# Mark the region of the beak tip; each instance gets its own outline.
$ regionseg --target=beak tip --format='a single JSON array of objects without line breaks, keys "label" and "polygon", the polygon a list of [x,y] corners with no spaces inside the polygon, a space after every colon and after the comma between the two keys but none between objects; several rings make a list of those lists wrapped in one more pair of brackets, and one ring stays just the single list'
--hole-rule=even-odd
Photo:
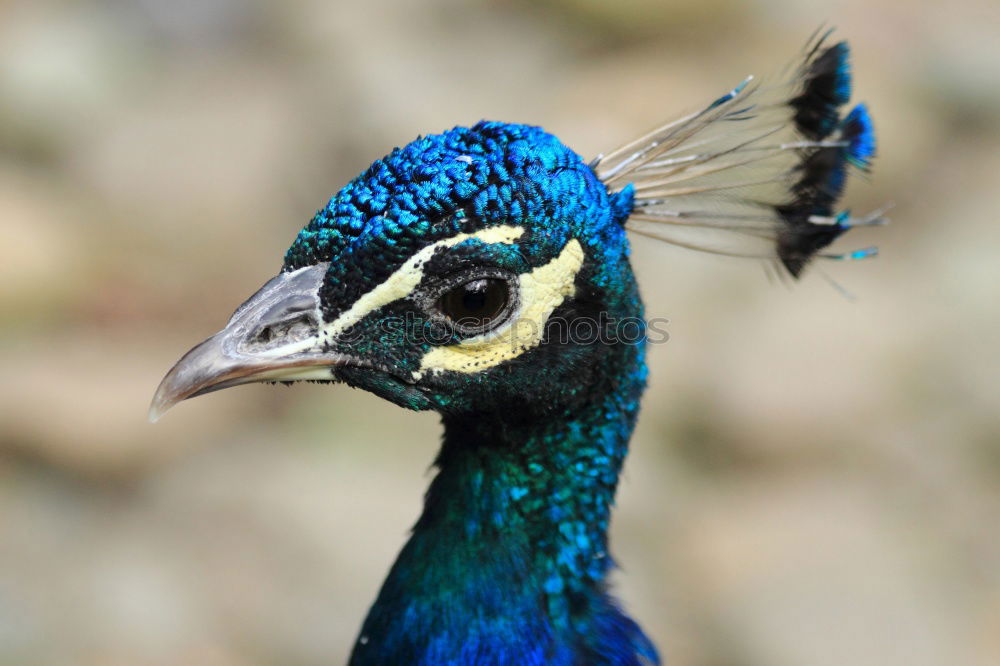
[{"label": "beak tip", "polygon": [[164,401],[158,392],[154,397],[148,409],[147,416],[149,423],[154,424],[158,422],[165,412],[169,410],[173,403]]},{"label": "beak tip", "polygon": [[182,396],[177,394],[176,390],[172,390],[172,383],[168,381],[174,373],[172,369],[158,387],[152,399],[148,409],[147,416],[149,423],[153,424],[158,422],[166,412],[186,396]]}]

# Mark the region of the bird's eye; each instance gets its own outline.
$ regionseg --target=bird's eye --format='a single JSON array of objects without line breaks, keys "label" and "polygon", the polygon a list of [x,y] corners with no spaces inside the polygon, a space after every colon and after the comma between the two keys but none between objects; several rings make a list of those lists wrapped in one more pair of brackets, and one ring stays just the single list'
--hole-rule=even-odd
[{"label": "bird's eye", "polygon": [[449,320],[470,332],[481,331],[499,323],[508,308],[510,301],[510,289],[506,280],[495,278],[481,278],[466,282],[445,292],[440,298],[438,308]]}]

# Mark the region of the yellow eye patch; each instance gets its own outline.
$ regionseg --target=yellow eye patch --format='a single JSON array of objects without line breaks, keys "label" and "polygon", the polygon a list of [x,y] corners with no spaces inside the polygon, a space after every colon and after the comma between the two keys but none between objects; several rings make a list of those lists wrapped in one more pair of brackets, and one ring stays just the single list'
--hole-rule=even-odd
[{"label": "yellow eye patch", "polygon": [[575,278],[583,263],[584,255],[580,242],[572,238],[556,258],[530,272],[519,275],[520,307],[512,322],[498,331],[466,339],[457,344],[431,349],[422,357],[420,371],[414,373],[415,381],[426,372],[451,371],[469,373],[481,371],[518,356],[525,351],[540,344],[547,321],[554,310],[575,291]]}]

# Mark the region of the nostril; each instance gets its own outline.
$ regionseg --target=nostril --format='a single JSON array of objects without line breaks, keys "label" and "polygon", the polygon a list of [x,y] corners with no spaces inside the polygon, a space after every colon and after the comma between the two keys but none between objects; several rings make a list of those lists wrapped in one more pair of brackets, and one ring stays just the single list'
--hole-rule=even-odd
[{"label": "nostril", "polygon": [[300,317],[289,323],[286,333],[287,337],[292,340],[298,340],[308,336],[317,328],[315,324],[309,317]]},{"label": "nostril", "polygon": [[315,333],[317,325],[311,317],[303,315],[261,327],[253,337],[251,343],[253,345],[262,345],[269,348],[277,344],[284,344],[297,342]]}]

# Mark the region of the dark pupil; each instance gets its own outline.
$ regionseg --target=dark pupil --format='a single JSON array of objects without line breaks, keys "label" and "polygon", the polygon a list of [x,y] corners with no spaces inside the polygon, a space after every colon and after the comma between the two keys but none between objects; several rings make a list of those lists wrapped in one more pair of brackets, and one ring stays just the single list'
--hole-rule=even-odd
[{"label": "dark pupil", "polygon": [[483,326],[502,313],[508,301],[508,288],[505,280],[488,278],[471,281],[449,291],[441,298],[441,310],[451,320],[470,326]]}]

